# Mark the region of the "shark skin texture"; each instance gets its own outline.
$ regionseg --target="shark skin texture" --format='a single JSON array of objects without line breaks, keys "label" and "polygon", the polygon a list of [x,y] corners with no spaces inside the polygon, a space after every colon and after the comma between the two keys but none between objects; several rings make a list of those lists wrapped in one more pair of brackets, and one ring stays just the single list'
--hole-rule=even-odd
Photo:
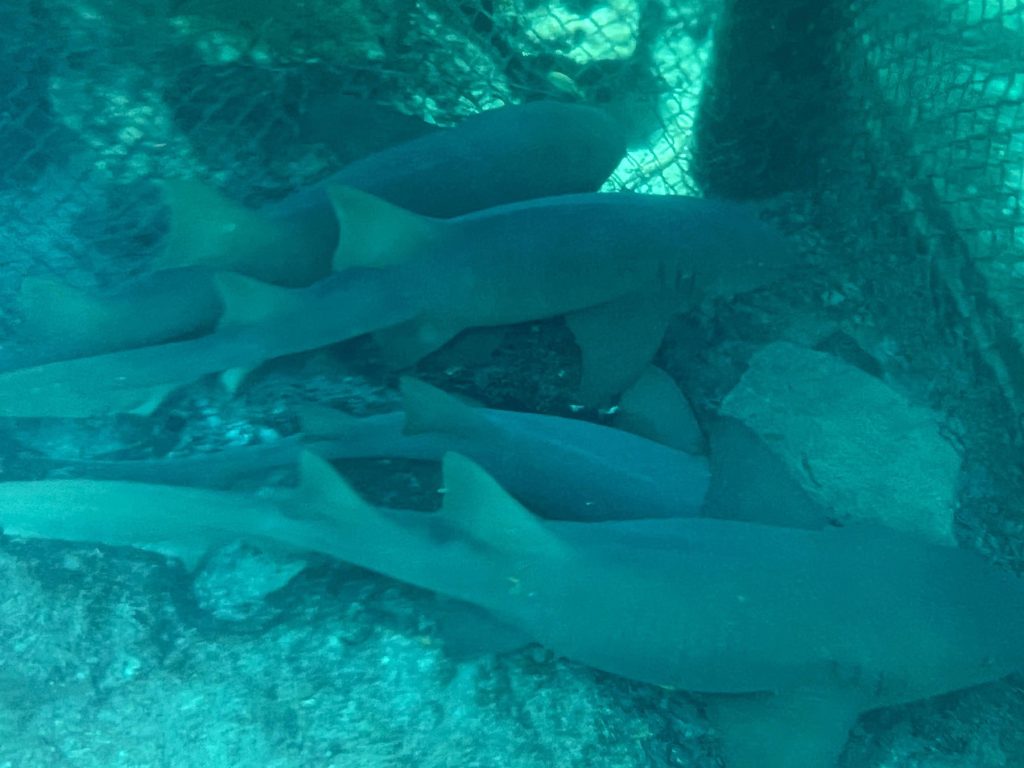
[{"label": "shark skin texture", "polygon": [[163,252],[153,265],[155,269],[200,265],[211,269],[229,270],[275,284],[300,287],[328,274],[339,231],[327,192],[338,185],[356,188],[426,216],[446,218],[526,199],[597,190],[624,156],[626,147],[621,128],[601,109],[583,105],[543,101],[486,111],[465,119],[452,129],[436,131],[358,160],[318,183],[299,190],[280,201],[255,209],[230,201],[211,188],[195,181],[169,181],[164,184],[165,198],[171,210],[171,227]]},{"label": "shark skin texture", "polygon": [[304,289],[280,288],[226,272],[215,278],[224,308],[217,332],[194,339],[41,365],[0,374],[0,416],[88,416],[152,410],[166,393],[203,375],[233,368],[251,369],[274,357],[306,351],[372,332],[396,367],[413,363],[468,328],[501,325],[567,315],[584,358],[581,398],[589,404],[602,404],[631,385],[649,365],[671,316],[701,301],[757,288],[773,282],[796,264],[796,257],[780,234],[746,205],[689,197],[593,193],[529,200],[449,220],[423,218],[354,189],[336,188],[330,192],[342,233],[332,275]]},{"label": "shark skin texture", "polygon": [[832,768],[859,713],[996,680],[1024,666],[1024,581],[969,552],[935,545],[897,531],[867,527],[814,531],[704,518],[580,523],[544,521],[530,513],[475,463],[455,453],[444,457],[446,494],[438,514],[375,508],[362,501],[325,461],[307,452],[301,458],[301,485],[271,497],[111,481],[71,480],[0,483],[0,525],[7,536],[79,541],[152,550],[195,567],[209,550],[234,537],[295,551],[314,551],[471,604],[566,658],[641,682],[705,694],[727,768]]}]

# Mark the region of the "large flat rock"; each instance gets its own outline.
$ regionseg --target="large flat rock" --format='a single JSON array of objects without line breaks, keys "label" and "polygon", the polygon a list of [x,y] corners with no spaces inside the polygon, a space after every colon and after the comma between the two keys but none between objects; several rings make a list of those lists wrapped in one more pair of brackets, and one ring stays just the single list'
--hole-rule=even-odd
[{"label": "large flat rock", "polygon": [[832,355],[781,342],[768,345],[754,355],[744,376],[722,403],[721,413],[745,423],[780,460],[792,477],[839,522],[870,521],[921,534],[944,543],[953,543],[953,516],[961,457],[940,433],[940,421],[932,410],[913,404],[882,381]]}]

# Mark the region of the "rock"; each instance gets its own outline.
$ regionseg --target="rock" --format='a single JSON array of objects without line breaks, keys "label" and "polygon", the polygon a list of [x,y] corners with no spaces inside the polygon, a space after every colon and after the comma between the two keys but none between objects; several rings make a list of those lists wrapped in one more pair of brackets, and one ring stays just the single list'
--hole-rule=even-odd
[{"label": "rock", "polygon": [[831,510],[833,519],[841,523],[878,522],[899,530],[915,532],[940,543],[953,544],[953,516],[961,457],[941,435],[938,414],[914,404],[880,380],[830,355],[779,341],[754,354],[742,379],[723,401],[720,414],[740,420],[764,441],[813,499]]}]

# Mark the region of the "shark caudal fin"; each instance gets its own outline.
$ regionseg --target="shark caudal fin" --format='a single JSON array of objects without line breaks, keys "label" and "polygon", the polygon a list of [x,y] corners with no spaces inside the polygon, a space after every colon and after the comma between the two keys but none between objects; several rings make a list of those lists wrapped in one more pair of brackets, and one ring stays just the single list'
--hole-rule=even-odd
[{"label": "shark caudal fin", "polygon": [[237,272],[267,282],[290,286],[305,286],[328,273],[329,249],[324,243],[333,239],[316,220],[305,221],[301,216],[274,216],[261,209],[253,209],[229,199],[213,188],[195,180],[167,180],[162,183],[164,199],[170,210],[170,227],[163,250],[152,265],[155,270],[192,266]]},{"label": "shark caudal fin", "polygon": [[64,359],[87,356],[161,343],[208,331],[214,324],[220,313],[220,303],[209,279],[209,273],[199,270],[168,270],[144,276],[111,290],[81,289],[51,278],[25,277],[16,301],[20,320],[18,335],[35,346],[40,359]]},{"label": "shark caudal fin", "polygon": [[39,351],[45,357],[49,351],[79,355],[97,354],[122,347],[119,338],[124,324],[129,318],[120,316],[119,306],[113,306],[95,292],[74,287],[59,280],[30,276],[23,279],[15,304],[21,321],[17,331],[21,337],[43,348]]}]

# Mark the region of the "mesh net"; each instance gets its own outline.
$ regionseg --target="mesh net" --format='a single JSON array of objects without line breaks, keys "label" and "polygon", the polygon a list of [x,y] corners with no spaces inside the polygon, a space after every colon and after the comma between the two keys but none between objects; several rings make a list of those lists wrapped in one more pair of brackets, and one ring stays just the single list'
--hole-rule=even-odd
[{"label": "mesh net", "polygon": [[[768,339],[781,323],[791,338],[809,324],[830,329],[824,342],[868,354],[889,379],[946,412],[950,431],[986,478],[966,519],[983,535],[1020,517],[1013,499],[1024,499],[1013,462],[1024,374],[1020,343],[1024,318],[1021,192],[1024,177],[1024,6],[1015,0],[849,0],[843,3],[800,0],[356,0],[7,0],[1,10],[0,209],[4,218],[0,307],[8,307],[22,274],[55,273],[76,284],[108,283],[145,269],[167,226],[154,179],[197,176],[252,204],[274,199],[345,164],[345,147],[330,142],[340,94],[356,96],[444,126],[481,109],[538,98],[592,101],[612,110],[628,129],[631,150],[609,183],[609,188],[769,199],[781,223],[806,252],[806,268],[783,292],[724,309],[722,338]],[[728,383],[703,380],[692,370],[678,374],[712,401]]]}]

